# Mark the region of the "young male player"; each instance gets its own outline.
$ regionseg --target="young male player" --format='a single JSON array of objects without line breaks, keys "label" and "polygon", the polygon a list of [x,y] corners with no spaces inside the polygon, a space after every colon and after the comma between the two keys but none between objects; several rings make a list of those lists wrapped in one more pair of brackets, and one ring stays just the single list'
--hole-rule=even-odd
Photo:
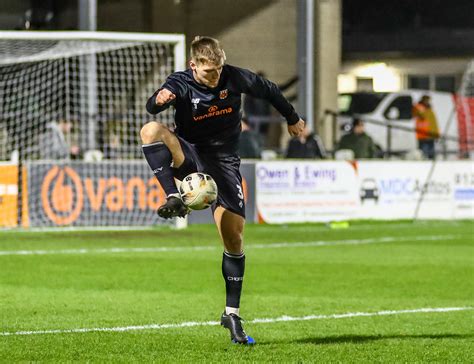
[{"label": "young male player", "polygon": [[215,222],[224,245],[222,272],[226,287],[226,306],[221,318],[221,324],[229,330],[233,342],[244,344],[254,344],[254,339],[246,335],[242,327],[239,311],[245,264],[245,256],[243,250],[243,234],[245,219],[245,210],[241,176],[239,171],[240,159],[237,154],[239,137],[241,130],[241,93],[249,94],[255,97],[267,99],[287,120],[290,136],[298,136],[303,132],[305,123],[298,115],[290,103],[285,99],[276,85],[250,71],[225,64],[225,53],[216,39],[198,36],[192,41],[190,67],[185,71],[172,73],[148,101],[146,107],[151,114],[157,114],[171,106],[175,108],[175,119],[176,129],[172,131],[158,121],[148,122],[140,131],[145,157],[167,196],[167,202],[156,211],[163,219],[186,215],[188,210],[181,200],[173,177],[181,180],[190,173],[198,171],[207,173],[213,177],[218,187],[218,198],[212,209]]}]

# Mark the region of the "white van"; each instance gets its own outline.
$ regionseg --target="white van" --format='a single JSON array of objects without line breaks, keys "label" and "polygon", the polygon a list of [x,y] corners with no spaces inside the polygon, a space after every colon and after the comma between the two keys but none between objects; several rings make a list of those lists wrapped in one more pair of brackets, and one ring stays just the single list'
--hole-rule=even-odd
[{"label": "white van", "polygon": [[465,118],[458,118],[454,95],[446,92],[432,92],[424,90],[405,90],[397,92],[387,93],[361,92],[340,94],[338,101],[339,112],[337,120],[338,125],[345,131],[349,131],[352,116],[357,116],[365,121],[365,130],[383,150],[402,155],[417,148],[416,132],[402,129],[415,129],[415,121],[412,117],[412,106],[419,101],[423,95],[431,96],[433,110],[437,118],[440,133],[448,138],[442,142],[436,143],[436,148],[439,153],[447,152],[451,156],[459,155],[458,131],[459,121],[465,122]]}]

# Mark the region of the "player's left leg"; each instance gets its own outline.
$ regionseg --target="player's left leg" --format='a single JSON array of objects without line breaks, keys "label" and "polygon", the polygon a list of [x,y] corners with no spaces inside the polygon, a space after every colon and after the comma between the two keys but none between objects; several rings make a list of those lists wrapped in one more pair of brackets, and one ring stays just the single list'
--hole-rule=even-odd
[{"label": "player's left leg", "polygon": [[245,204],[242,183],[242,177],[239,170],[240,164],[240,158],[235,155],[231,155],[220,157],[211,157],[202,154],[200,158],[204,172],[210,174],[214,179],[218,187],[218,194],[217,201],[212,207],[215,222],[224,246],[224,251],[222,261],[222,272],[226,288],[226,307],[221,319],[221,324],[230,331],[232,342],[247,344],[255,344],[254,338],[248,337],[242,327],[241,319],[239,315],[240,302],[245,266],[245,257],[243,249],[243,236],[245,221]]},{"label": "player's left leg", "polygon": [[254,339],[246,335],[241,323],[241,319],[239,314],[240,302],[245,266],[245,255],[243,251],[243,234],[245,222],[244,217],[230,211],[219,205],[214,212],[214,218],[225,249],[223,254],[222,267],[222,272],[226,287],[226,307],[221,319],[221,324],[226,328],[230,330],[232,342],[247,344],[255,344]]}]

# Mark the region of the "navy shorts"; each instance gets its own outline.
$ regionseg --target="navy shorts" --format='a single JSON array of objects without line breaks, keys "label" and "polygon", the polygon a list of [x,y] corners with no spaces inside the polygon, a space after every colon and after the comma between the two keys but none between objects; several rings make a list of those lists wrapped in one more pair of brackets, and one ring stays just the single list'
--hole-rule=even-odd
[{"label": "navy shorts", "polygon": [[218,189],[218,196],[216,202],[211,206],[213,214],[217,206],[221,206],[228,210],[245,218],[245,205],[242,184],[242,179],[239,168],[240,166],[240,157],[237,155],[229,155],[221,156],[199,153],[195,146],[178,136],[177,136],[186,159],[194,164],[196,172],[202,172],[210,175],[216,182]]}]

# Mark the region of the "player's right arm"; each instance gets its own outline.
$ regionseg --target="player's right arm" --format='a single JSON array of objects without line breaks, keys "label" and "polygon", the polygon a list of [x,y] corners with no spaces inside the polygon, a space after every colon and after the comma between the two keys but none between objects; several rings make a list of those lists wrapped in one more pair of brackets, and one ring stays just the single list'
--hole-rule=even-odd
[{"label": "player's right arm", "polygon": [[155,100],[155,104],[159,106],[163,106],[165,104],[169,103],[175,99],[176,97],[176,95],[169,90],[165,88],[164,88],[160,90],[156,96]]},{"label": "player's right arm", "polygon": [[166,81],[148,100],[146,105],[146,109],[149,113],[153,114],[157,114],[165,110],[172,105],[175,105],[177,98],[184,93],[183,83],[182,83],[177,75],[173,74],[168,77]]},{"label": "player's right arm", "polygon": [[159,88],[148,100],[146,106],[147,111],[152,114],[156,114],[166,109],[174,103],[173,101],[176,99],[176,95],[168,89],[164,88]]}]

